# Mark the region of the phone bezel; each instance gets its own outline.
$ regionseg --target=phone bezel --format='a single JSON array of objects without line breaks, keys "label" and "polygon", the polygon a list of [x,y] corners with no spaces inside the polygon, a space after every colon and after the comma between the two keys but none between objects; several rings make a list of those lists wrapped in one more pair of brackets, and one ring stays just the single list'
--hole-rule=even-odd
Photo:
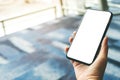
[{"label": "phone bezel", "polygon": [[[77,60],[72,58],[67,55],[66,56],[67,58],[81,63],[88,65],[90,65],[94,62],[98,55],[101,47],[102,42],[106,34],[112,19],[113,14],[111,13],[113,12],[107,11],[103,11],[105,12],[109,12],[111,14],[107,25],[106,26],[105,30],[103,34],[98,47],[94,58],[92,62],[90,64],[82,61]],[[79,26],[76,33],[77,35],[78,30],[80,27]],[[102,11],[100,10],[95,10],[98,11]],[[69,48],[70,50],[71,45]],[[83,17],[84,19],[84,16]],[[82,20],[83,20],[83,19],[82,18]],[[74,39],[73,40],[74,42]],[[72,43],[71,44],[72,46]],[[69,50],[68,49],[68,51],[69,51]]]}]

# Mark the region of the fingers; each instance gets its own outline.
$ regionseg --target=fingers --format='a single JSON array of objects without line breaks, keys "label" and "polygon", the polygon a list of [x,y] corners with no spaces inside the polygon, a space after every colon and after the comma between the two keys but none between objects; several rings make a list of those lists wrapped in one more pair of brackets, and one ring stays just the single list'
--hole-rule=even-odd
[{"label": "fingers", "polygon": [[72,43],[73,39],[73,37],[69,37],[69,39],[70,45]]},{"label": "fingers", "polygon": [[[69,49],[68,45],[65,49],[65,53],[67,53]],[[75,61],[71,60],[69,61],[72,63]]]},{"label": "fingers", "polygon": [[[72,34],[72,37],[71,35],[69,39],[70,45],[72,43],[74,36],[75,38],[76,32],[75,30]],[[66,46],[65,51],[65,53],[67,53],[69,49],[69,46]],[[72,63],[75,61],[71,60],[69,61]]]},{"label": "fingers", "polygon": [[74,31],[73,34],[74,38],[76,34],[76,31]]},{"label": "fingers", "polygon": [[76,32],[75,30],[72,34],[72,36],[70,36],[69,40],[70,44],[71,44],[76,34]]},{"label": "fingers", "polygon": [[68,45],[65,49],[66,54],[67,53],[69,49]]},{"label": "fingers", "polygon": [[[72,37],[71,35],[69,39],[70,45],[72,43],[74,36],[75,38],[76,32],[75,30],[72,34]],[[65,49],[66,54],[67,53],[69,49],[68,45]]]}]

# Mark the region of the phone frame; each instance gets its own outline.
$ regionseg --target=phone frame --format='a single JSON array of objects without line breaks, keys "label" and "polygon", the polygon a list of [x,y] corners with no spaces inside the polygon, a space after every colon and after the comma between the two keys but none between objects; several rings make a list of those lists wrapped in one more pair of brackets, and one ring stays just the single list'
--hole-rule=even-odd
[{"label": "phone frame", "polygon": [[[69,56],[68,57],[66,53],[66,56],[67,58],[75,61],[78,62],[88,65],[90,65],[94,62],[98,55],[100,51],[102,42],[106,34],[110,24],[113,16],[112,12],[108,11],[103,11],[105,12],[109,12],[111,15],[109,19],[108,24],[107,24],[104,32],[100,41],[99,45],[95,54],[95,56],[93,60],[90,64],[88,63],[84,63],[86,62],[81,61],[71,58]],[[76,33],[76,35],[80,27],[80,25],[79,26]],[[83,19],[85,15],[84,15],[82,19],[83,21]],[[98,11],[102,11],[100,10],[95,10]],[[83,22],[81,20],[81,23],[80,24]],[[69,48],[70,50],[71,45]],[[73,40],[74,42],[74,39]],[[71,44],[72,46],[72,43]],[[69,51],[69,50],[68,49],[68,51]]]}]

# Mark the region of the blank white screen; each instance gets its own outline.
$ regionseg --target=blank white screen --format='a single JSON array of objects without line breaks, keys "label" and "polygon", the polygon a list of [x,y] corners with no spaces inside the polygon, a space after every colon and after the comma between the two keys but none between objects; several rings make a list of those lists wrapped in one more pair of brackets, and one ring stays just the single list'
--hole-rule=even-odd
[{"label": "blank white screen", "polygon": [[67,54],[67,56],[73,59],[89,64],[92,63],[92,62],[94,58],[99,45],[105,30],[108,23],[109,19],[111,15],[111,13],[107,12],[99,11],[91,10],[87,10],[86,14],[85,14],[81,24],[77,32],[76,37],[75,37],[71,46]]}]

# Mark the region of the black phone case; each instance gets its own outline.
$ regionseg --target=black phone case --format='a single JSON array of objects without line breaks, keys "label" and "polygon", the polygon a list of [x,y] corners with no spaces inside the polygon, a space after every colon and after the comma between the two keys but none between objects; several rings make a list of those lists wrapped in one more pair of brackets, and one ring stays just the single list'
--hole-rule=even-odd
[{"label": "black phone case", "polygon": [[[67,58],[75,61],[78,62],[88,65],[90,65],[94,62],[98,55],[100,51],[101,45],[104,38],[108,29],[112,19],[113,14],[111,13],[113,12],[110,12],[111,14],[110,18],[106,27],[106,28],[102,37],[99,45],[94,58],[91,64],[86,63],[81,61],[79,61],[75,59],[71,58],[66,55]],[[76,32],[76,34],[77,34],[77,33]],[[74,39],[73,40],[74,42]],[[71,43],[71,45],[72,45],[72,44]]]}]

